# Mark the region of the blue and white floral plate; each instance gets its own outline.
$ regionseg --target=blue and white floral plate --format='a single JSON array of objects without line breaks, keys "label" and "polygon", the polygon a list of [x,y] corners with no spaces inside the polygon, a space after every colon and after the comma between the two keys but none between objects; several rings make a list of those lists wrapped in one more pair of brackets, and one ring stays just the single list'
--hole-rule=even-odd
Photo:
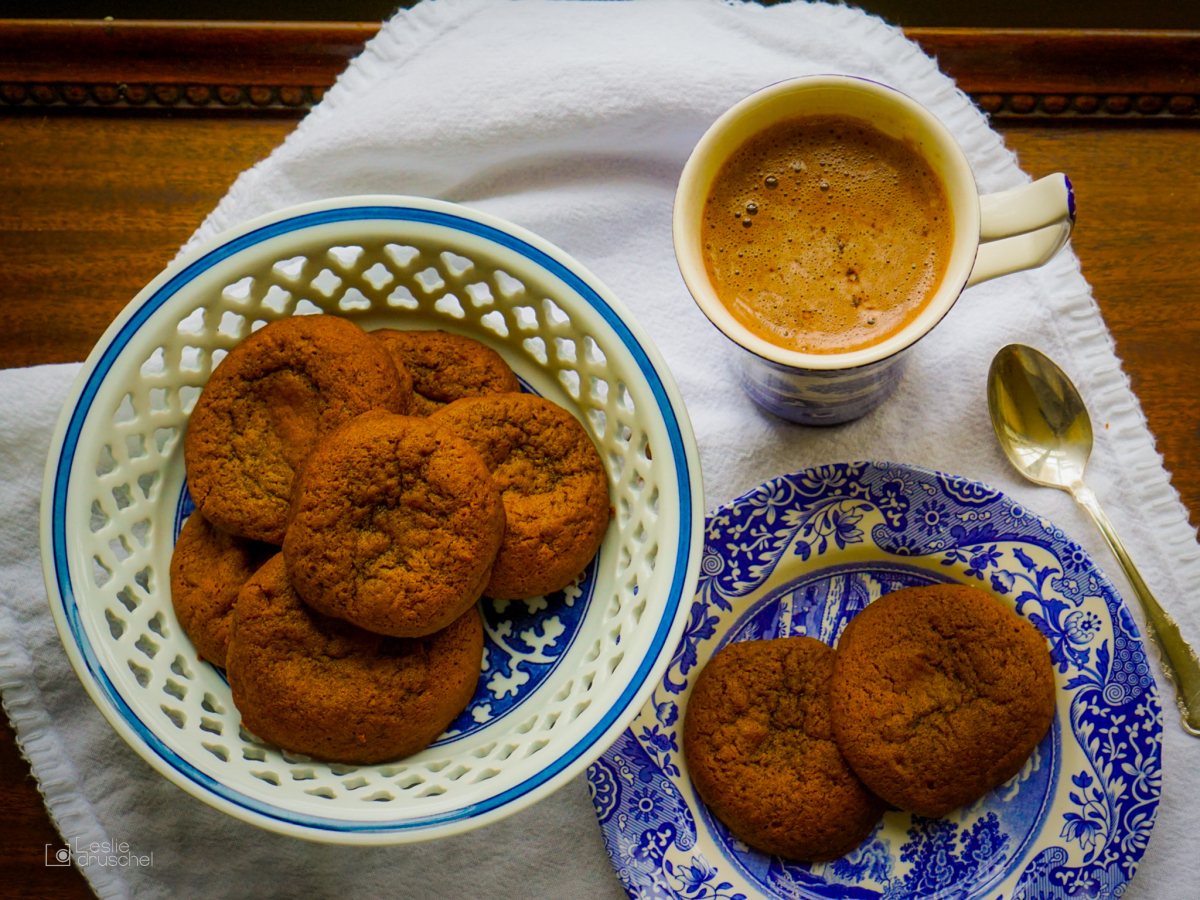
[{"label": "blue and white floral plate", "polygon": [[[857,463],[828,466],[774,479],[709,515],[699,585],[684,634],[664,677],[632,724],[587,772],[594,804],[616,873],[631,896],[723,900],[754,898],[1021,900],[1119,896],[1136,869],[1153,828],[1161,787],[1161,720],[1159,700],[1139,634],[1126,605],[1085,552],[1056,526],[982,484],[904,465]],[[951,581],[972,584],[997,596],[1036,626],[1049,639],[1058,687],[1057,717],[1019,775],[973,804],[938,820],[892,811],[856,851],[832,863],[802,864],[750,850],[710,814],[692,787],[681,752],[683,713],[695,678],[710,657],[729,642],[807,634],[834,645],[847,621],[873,599],[901,587]]]}]

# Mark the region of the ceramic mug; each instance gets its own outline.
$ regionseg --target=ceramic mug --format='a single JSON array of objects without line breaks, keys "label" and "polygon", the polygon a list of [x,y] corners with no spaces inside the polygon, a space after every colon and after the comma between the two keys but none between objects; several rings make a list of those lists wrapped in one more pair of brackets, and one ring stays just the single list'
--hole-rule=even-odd
[{"label": "ceramic mug", "polygon": [[[696,145],[680,177],[673,213],[673,240],[678,264],[687,287],[705,315],[745,352],[739,354],[742,386],[757,404],[786,419],[807,424],[836,424],[860,417],[886,399],[900,381],[908,350],[944,317],[964,289],[985,280],[1045,264],[1067,243],[1076,215],[1070,180],[1060,173],[1008,191],[980,196],[967,157],[949,131],[930,111],[906,95],[885,85],[856,77],[825,75],[799,78],[777,83],[746,97],[716,120]],[[780,121],[823,114],[861,120],[917,149],[941,181],[952,213],[953,232],[949,260],[939,286],[917,317],[900,331],[867,348],[829,354],[804,353],[776,346],[743,326],[720,301],[706,273],[701,232],[705,199],[722,165],[747,139]]]}]

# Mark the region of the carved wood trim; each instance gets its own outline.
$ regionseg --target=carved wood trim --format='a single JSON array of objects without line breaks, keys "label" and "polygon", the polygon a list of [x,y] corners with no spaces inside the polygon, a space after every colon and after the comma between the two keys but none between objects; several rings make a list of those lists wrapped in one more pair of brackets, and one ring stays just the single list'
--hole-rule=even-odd
[{"label": "carved wood trim", "polygon": [[[0,113],[52,112],[302,116],[320,97],[378,28],[376,23],[223,23],[118,21],[0,20]],[[905,30],[990,116],[1004,120],[1200,125],[1200,32],[1144,31],[914,28]]]}]

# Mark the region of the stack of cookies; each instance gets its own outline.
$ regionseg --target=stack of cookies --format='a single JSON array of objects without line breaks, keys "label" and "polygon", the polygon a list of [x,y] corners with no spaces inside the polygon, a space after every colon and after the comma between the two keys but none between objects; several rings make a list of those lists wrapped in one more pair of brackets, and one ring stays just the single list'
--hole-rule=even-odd
[{"label": "stack of cookies", "polygon": [[329,316],[304,316],[276,321],[248,337],[215,369],[192,414],[184,446],[189,487],[198,511],[183,527],[171,562],[171,588],[178,619],[203,658],[226,669],[233,696],[248,731],[289,751],[325,760],[365,764],[411,755],[431,743],[466,706],[476,689],[484,643],[478,598],[522,599],[561,590],[576,578],[598,550],[610,517],[607,478],[598,453],[582,427],[565,409],[523,392],[513,372],[493,350],[468,338],[442,332],[363,331],[351,322]]},{"label": "stack of cookies", "polygon": [[836,859],[855,848],[871,833],[888,806],[926,816],[940,816],[974,801],[1017,774],[1052,723],[1056,706],[1053,669],[1046,641],[1034,627],[987,593],[968,586],[947,584],[903,589],[872,602],[846,626],[835,650],[808,636],[728,644],[707,663],[691,692],[684,729],[684,753],[696,791],[734,835],[761,851],[808,862]]}]

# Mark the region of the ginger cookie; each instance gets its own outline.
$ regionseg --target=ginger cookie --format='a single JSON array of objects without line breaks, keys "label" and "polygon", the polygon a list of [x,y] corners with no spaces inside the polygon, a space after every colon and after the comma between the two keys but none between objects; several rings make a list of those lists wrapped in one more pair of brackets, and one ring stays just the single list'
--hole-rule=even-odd
[{"label": "ginger cookie", "polygon": [[520,385],[514,373],[496,351],[477,341],[462,335],[441,331],[379,329],[370,334],[389,351],[397,367],[406,367],[412,376],[414,396],[409,415],[427,416],[449,403],[462,398],[521,391]]},{"label": "ginger cookie", "polygon": [[934,817],[974,801],[1018,773],[1055,718],[1054,673],[1046,641],[1036,629],[986,592],[965,585],[943,584],[903,589],[876,599],[852,619],[840,637],[831,690],[832,726],[839,747],[863,782],[874,792],[900,809]]},{"label": "ginger cookie", "polygon": [[751,640],[727,645],[706,664],[691,692],[684,725],[683,748],[693,785],[713,813],[741,840],[764,852],[806,862],[834,859],[848,853],[870,835],[887,806],[864,786],[837,749],[830,727],[829,688],[835,653],[830,647],[808,636],[769,640]]},{"label": "ginger cookie", "polygon": [[480,615],[473,605],[441,631],[421,638],[395,638],[375,634],[314,611],[302,602],[288,582],[282,553],[267,562],[244,586],[236,603],[227,672],[233,697],[245,727],[253,734],[288,751],[334,762],[366,764],[412,755],[430,744],[464,709],[475,691],[481,668],[483,630]]},{"label": "ginger cookie", "polygon": [[485,594],[497,599],[522,599],[561,590],[582,572],[601,545],[611,513],[606,473],[597,450],[579,422],[562,407],[529,393],[457,400],[431,416],[429,421],[444,425],[471,443],[483,458],[502,493],[506,518],[506,531]]},{"label": "ginger cookie", "polygon": [[198,508],[212,523],[231,534],[275,544],[282,542],[295,474],[319,439],[353,417],[374,408],[403,413],[408,407],[409,394],[389,355],[361,329],[347,320],[324,315],[291,317],[271,323],[248,337],[230,352],[212,374],[190,417],[184,447],[189,489]]},{"label": "ginger cookie", "polygon": [[198,512],[192,514],[184,525],[173,550],[170,566],[170,582],[172,603],[181,626],[203,659],[225,668],[232,611],[240,588],[278,548],[230,535],[217,529]]},{"label": "ginger cookie", "polygon": [[372,413],[354,420],[320,442],[298,480],[289,527],[282,547],[289,575],[299,595],[315,609],[379,633],[407,638],[425,635],[445,627],[478,599],[483,591],[504,532],[505,518],[500,493],[478,453],[465,441],[427,419]]}]

